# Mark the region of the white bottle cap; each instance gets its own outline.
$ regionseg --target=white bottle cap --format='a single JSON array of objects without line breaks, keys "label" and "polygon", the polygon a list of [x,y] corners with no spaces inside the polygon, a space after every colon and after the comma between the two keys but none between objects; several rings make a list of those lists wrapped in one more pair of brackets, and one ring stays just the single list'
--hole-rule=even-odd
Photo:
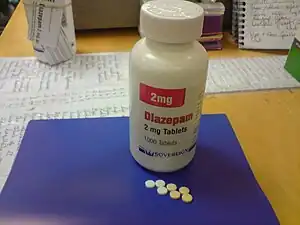
[{"label": "white bottle cap", "polygon": [[160,42],[167,43],[186,43],[200,38],[202,34],[203,23],[204,17],[204,11],[201,6],[191,2],[179,0],[154,0],[146,3],[142,5],[141,9],[140,22],[141,27],[145,36],[150,39]]}]

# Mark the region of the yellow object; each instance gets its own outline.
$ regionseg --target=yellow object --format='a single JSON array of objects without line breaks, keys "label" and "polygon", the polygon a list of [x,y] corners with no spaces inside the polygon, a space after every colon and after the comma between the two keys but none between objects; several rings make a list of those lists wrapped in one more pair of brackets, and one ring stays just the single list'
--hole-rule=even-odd
[{"label": "yellow object", "polygon": [[157,193],[160,195],[166,195],[168,192],[167,188],[163,186],[158,188],[157,189]]},{"label": "yellow object", "polygon": [[165,181],[161,180],[156,180],[155,184],[157,188],[158,187],[164,187],[165,185]]},{"label": "yellow object", "polygon": [[171,198],[176,200],[179,199],[181,195],[180,192],[176,191],[172,191],[171,190],[170,195]]},{"label": "yellow object", "polygon": [[170,183],[168,184],[166,185],[168,186],[166,186],[169,192],[170,191],[176,191],[177,189],[177,188],[176,184]]},{"label": "yellow object", "polygon": [[182,197],[182,201],[186,203],[189,203],[193,201],[193,199],[192,195],[188,194],[183,194]]},{"label": "yellow object", "polygon": [[182,194],[189,194],[190,193],[190,189],[186,187],[182,186],[184,187],[180,187],[179,190],[179,192]]}]

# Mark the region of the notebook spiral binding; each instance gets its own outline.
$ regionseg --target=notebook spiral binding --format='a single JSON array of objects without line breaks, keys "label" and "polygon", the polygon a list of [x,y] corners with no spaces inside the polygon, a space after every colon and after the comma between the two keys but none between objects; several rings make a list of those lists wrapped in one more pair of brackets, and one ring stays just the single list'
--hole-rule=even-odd
[{"label": "notebook spiral binding", "polygon": [[234,41],[237,42],[238,36],[237,31],[237,27],[238,21],[237,23],[238,16],[237,18],[238,7],[237,0],[233,0],[232,3],[232,33],[231,31],[232,35]]},{"label": "notebook spiral binding", "polygon": [[238,18],[237,17],[238,23],[238,43],[239,47],[245,46],[244,45],[245,33],[245,29],[246,7],[246,2],[245,0],[243,1],[241,0],[237,2],[238,6],[237,14]]},{"label": "notebook spiral binding", "polygon": [[232,20],[232,34],[234,42],[238,44],[240,46],[238,47],[243,47],[244,43],[244,39],[245,31],[244,32],[245,27],[246,7],[246,0],[233,0]]}]

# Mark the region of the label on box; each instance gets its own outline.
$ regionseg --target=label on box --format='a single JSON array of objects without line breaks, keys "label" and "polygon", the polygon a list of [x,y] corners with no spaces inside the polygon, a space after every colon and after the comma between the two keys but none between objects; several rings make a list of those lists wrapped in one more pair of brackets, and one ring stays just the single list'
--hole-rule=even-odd
[{"label": "label on box", "polygon": [[63,10],[62,8],[51,8],[48,7],[44,8],[44,14],[42,30],[41,35],[42,44],[46,45],[44,46],[56,47],[58,42],[60,32],[61,28],[61,25]]},{"label": "label on box", "polygon": [[[63,16],[64,8],[68,5],[66,4],[64,5],[65,0],[43,0],[45,1],[34,0],[30,1],[28,0],[24,2],[28,24],[28,38],[33,41],[38,45],[40,45],[52,47],[56,47],[58,43],[63,20]],[[70,4],[70,0],[66,3]]]},{"label": "label on box", "polygon": [[70,59],[74,56],[76,49],[75,29],[74,26],[72,9],[71,0],[24,0],[26,15],[28,22],[28,38],[32,41],[36,56],[41,61],[53,65]]}]

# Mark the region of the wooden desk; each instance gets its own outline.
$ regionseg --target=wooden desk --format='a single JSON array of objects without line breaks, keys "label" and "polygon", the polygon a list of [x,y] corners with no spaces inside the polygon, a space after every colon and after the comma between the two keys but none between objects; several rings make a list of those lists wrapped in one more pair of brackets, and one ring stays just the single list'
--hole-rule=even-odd
[{"label": "wooden desk", "polygon": [[[204,113],[226,113],[230,120],[251,166],[259,183],[271,202],[282,225],[299,225],[300,221],[300,132],[300,89],[288,89],[284,90],[237,93],[208,95],[205,99],[204,104]],[[99,52],[108,51],[129,51],[133,45],[139,38],[136,30],[130,30],[103,31],[98,31],[79,33],[77,39],[79,53]],[[26,38],[27,26],[23,7],[21,5],[17,10],[0,39],[0,56],[28,56],[33,54],[30,42]],[[274,54],[276,52],[268,52],[246,51],[239,50],[232,44],[228,41],[225,41],[223,51],[216,51],[208,53],[212,57],[229,57],[262,56]],[[281,52],[275,54],[286,54]]]}]

